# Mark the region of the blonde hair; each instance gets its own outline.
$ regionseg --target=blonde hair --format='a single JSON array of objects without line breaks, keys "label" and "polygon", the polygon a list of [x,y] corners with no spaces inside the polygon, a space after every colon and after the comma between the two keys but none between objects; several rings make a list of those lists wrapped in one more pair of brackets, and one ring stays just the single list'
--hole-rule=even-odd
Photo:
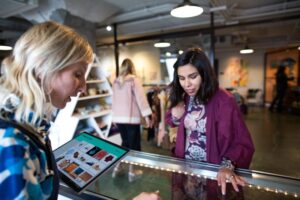
[{"label": "blonde hair", "polygon": [[[49,109],[49,105],[47,104],[47,100],[52,79],[59,71],[72,64],[79,62],[92,63],[93,51],[87,40],[81,36],[72,29],[68,27],[55,22],[49,21],[34,26],[27,31],[20,37],[16,43],[11,56],[8,57],[4,60],[2,65],[4,73],[0,80],[1,87],[3,87],[8,94],[0,94],[0,102],[2,103],[6,96],[10,93],[16,94],[20,99],[20,104],[17,109],[15,119],[20,122],[22,121],[26,123],[29,118],[29,124],[35,124],[40,119],[51,114],[52,108]],[[34,118],[30,119],[30,112],[35,112]]]},{"label": "blonde hair", "polygon": [[130,59],[126,58],[127,59],[124,59],[121,65],[120,72],[120,76],[125,76],[129,74],[136,75],[136,73],[135,68],[133,63]]}]

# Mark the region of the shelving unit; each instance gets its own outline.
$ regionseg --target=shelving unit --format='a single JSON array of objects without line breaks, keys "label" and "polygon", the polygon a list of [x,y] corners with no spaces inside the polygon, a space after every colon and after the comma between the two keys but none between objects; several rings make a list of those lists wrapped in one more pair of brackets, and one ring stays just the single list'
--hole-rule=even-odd
[{"label": "shelving unit", "polygon": [[87,87],[86,92],[81,94],[76,97],[72,98],[71,102],[68,103],[65,108],[59,111],[50,131],[50,138],[52,142],[52,148],[55,149],[73,138],[74,136],[82,131],[85,131],[97,136],[108,140],[117,144],[121,144],[121,139],[119,134],[109,135],[109,131],[112,119],[112,112],[111,108],[112,100],[112,89],[107,79],[103,70],[100,66],[100,63],[96,55],[94,55],[94,61],[88,68],[86,75],[86,79]]}]

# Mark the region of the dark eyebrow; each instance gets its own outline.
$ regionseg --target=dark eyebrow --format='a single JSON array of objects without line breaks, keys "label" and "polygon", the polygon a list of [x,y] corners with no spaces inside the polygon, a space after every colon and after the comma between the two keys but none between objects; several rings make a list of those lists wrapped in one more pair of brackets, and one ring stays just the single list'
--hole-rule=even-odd
[{"label": "dark eyebrow", "polygon": [[189,74],[188,77],[194,76],[200,74],[197,72],[191,74]]}]

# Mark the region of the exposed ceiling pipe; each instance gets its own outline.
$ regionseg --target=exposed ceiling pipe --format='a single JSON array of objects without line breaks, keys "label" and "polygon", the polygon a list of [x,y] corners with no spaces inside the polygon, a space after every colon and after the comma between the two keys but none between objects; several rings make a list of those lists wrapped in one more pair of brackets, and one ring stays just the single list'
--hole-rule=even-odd
[{"label": "exposed ceiling pipe", "polygon": [[109,23],[111,24],[116,23],[120,24],[125,23],[128,21],[138,20],[141,18],[152,17],[159,14],[168,13],[170,16],[169,11],[177,5],[175,4],[162,4],[162,5],[150,7],[145,7],[144,9],[134,10],[136,11],[127,12],[123,14],[116,15],[116,16],[109,19],[109,21],[106,21],[100,24],[100,26],[104,26],[108,24]]},{"label": "exposed ceiling pipe", "polygon": [[[240,23],[240,20],[253,20],[253,18],[270,16],[276,14],[287,14],[300,11],[300,1],[297,3],[291,2],[287,3],[286,2],[284,7],[283,4],[278,4],[269,6],[265,6],[259,9],[259,10],[264,12],[262,13],[257,13],[257,9],[253,10],[250,12],[248,10],[244,10],[242,11],[249,14],[247,15],[238,17],[230,18],[228,12],[228,10],[224,10],[227,12],[220,11],[221,14],[226,21],[222,20],[220,17],[215,19],[215,22],[220,24],[224,23],[228,25],[234,25]],[[130,13],[129,12],[128,16],[131,16],[130,21],[128,17],[126,19],[127,14],[119,15],[113,19],[122,19],[123,16],[125,20],[117,22],[117,23],[122,26],[118,27],[122,30],[122,27],[125,28],[127,24],[128,26],[130,23],[131,27],[133,24],[145,23],[148,21],[158,20],[162,20],[164,18],[168,18],[170,14],[164,14],[140,17],[138,18],[133,18],[133,16],[138,14],[138,13],[143,11],[134,11]],[[199,22],[191,24],[186,24],[186,26],[180,26],[172,27],[172,29],[197,26],[206,25],[210,24],[209,23],[209,19],[205,20],[200,23]],[[150,9],[154,14],[155,9],[156,9],[160,8],[160,12],[164,8],[170,4],[164,4],[164,5],[147,8]],[[218,0],[210,0],[213,4],[213,6],[217,6],[221,5]],[[285,7],[288,9],[278,11],[279,8],[282,8]],[[98,29],[101,29],[107,27],[105,26],[98,26]],[[230,24],[225,22],[229,22],[233,21],[237,23],[234,24]],[[152,32],[157,31],[162,31],[161,27],[159,30],[151,30]],[[273,9],[272,12],[265,12],[267,11],[271,11],[269,10]],[[255,10],[255,14],[250,14],[248,13],[253,13]],[[293,7],[291,6],[298,6],[298,8]],[[143,33],[147,32],[148,31],[144,31]],[[127,34],[124,32],[123,30],[124,34]],[[137,32],[134,33],[137,34]],[[275,9],[276,11],[273,10]]]},{"label": "exposed ceiling pipe", "polygon": [[15,18],[5,19],[0,18],[0,30],[4,30],[17,31],[24,31],[31,27],[32,25],[31,23],[24,20],[16,19]]},{"label": "exposed ceiling pipe", "polygon": [[[182,31],[171,31],[164,33],[155,33],[144,36],[133,37],[119,40],[119,43],[136,42],[136,41],[151,40],[161,38],[173,38],[178,37],[193,36],[199,34],[200,32],[204,34],[209,32],[209,28],[205,27],[201,28],[197,27],[196,30],[194,26],[194,29]],[[276,22],[281,21],[285,21],[289,20],[298,19],[300,16],[298,13],[298,15],[292,16],[287,16],[269,19],[265,19],[257,21],[253,21],[245,22],[239,24],[229,25],[221,25],[214,27],[217,29],[222,29],[231,27],[242,26],[252,25],[266,23]],[[98,43],[97,46],[98,47],[110,45],[114,44],[112,43]]]},{"label": "exposed ceiling pipe", "polygon": [[245,9],[241,9],[235,8],[236,11],[237,12],[232,14],[241,15],[253,15],[253,13],[267,13],[276,11],[280,12],[282,11],[286,11],[291,9],[298,8],[300,7],[300,1],[290,1],[292,2],[287,2],[275,4],[271,4],[271,5],[264,6],[257,8]]},{"label": "exposed ceiling pipe", "polygon": [[286,15],[290,13],[296,13],[300,11],[300,6],[299,8],[295,8],[284,10],[269,12],[267,12],[256,14],[251,15],[243,16],[234,17],[233,20],[242,20],[251,19],[259,17],[265,17],[275,15]]},{"label": "exposed ceiling pipe", "polygon": [[[230,19],[230,15],[227,9],[225,10],[221,10],[217,12],[219,13],[223,16],[226,21],[229,21]],[[224,6],[225,5],[219,2],[221,1],[217,0],[210,0],[211,5],[214,7]]]}]

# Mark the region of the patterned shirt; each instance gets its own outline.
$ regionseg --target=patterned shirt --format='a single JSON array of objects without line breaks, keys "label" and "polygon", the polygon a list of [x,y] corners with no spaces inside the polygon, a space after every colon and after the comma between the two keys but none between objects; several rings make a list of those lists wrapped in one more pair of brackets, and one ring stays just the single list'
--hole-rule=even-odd
[{"label": "patterned shirt", "polygon": [[[3,123],[0,126],[0,199],[48,199],[51,195],[53,191],[53,182],[54,172],[48,168],[47,160],[45,151],[41,150],[25,133],[23,133],[18,129]],[[14,120],[14,108],[4,103],[1,107],[0,114],[0,118],[6,118],[6,120]],[[42,121],[35,128],[40,133],[46,133],[49,127],[47,123]],[[47,134],[41,134],[39,137],[42,143],[46,143],[48,136]],[[11,103],[10,98],[6,102]],[[12,98],[16,98],[16,96],[12,96]]]},{"label": "patterned shirt", "polygon": [[190,96],[187,113],[184,120],[184,124],[186,132],[185,156],[186,159],[201,161],[207,161],[206,152],[206,118],[205,107],[203,104],[195,103],[194,98]]}]

